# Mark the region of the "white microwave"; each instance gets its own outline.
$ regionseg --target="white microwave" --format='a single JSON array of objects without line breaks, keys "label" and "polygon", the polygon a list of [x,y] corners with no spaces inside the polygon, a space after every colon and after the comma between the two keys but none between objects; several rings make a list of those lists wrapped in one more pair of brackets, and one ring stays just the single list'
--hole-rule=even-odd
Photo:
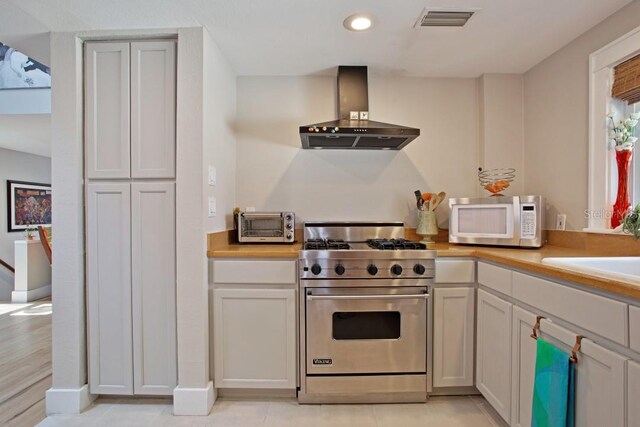
[{"label": "white microwave", "polygon": [[519,247],[538,248],[544,245],[544,198],[540,196],[493,196],[482,198],[455,198],[449,199],[449,242],[461,244],[512,246]]}]

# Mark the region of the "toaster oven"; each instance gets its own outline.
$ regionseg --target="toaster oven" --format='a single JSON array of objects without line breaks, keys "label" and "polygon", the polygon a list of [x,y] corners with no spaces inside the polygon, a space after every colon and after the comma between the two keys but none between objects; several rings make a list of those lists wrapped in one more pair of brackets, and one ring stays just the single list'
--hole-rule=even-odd
[{"label": "toaster oven", "polygon": [[237,220],[238,228],[238,241],[241,243],[293,243],[295,239],[295,214],[292,212],[239,212]]}]

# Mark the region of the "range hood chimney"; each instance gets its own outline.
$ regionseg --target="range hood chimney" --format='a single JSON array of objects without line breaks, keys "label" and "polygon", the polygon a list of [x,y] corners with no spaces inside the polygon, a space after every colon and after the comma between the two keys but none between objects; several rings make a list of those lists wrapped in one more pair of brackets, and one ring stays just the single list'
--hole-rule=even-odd
[{"label": "range hood chimney", "polygon": [[299,128],[302,145],[303,149],[350,149],[383,150],[397,150],[401,149],[421,134],[419,129],[369,120],[368,113],[368,79],[366,66],[339,66],[337,79],[338,95],[338,120],[307,125]]}]

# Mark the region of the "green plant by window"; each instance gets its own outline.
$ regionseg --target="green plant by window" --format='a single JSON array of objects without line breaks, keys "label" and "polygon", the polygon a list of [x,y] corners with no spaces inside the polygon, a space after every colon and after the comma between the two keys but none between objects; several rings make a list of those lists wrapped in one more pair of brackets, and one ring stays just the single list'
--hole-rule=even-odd
[{"label": "green plant by window", "polygon": [[640,203],[634,209],[630,210],[624,218],[622,222],[624,232],[633,235],[636,240],[640,239]]}]

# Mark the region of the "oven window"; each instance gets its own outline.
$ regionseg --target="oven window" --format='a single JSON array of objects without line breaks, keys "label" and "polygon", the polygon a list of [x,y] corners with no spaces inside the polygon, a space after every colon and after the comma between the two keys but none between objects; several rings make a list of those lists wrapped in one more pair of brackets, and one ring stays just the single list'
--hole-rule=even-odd
[{"label": "oven window", "polygon": [[378,339],[400,339],[400,312],[384,311],[382,312],[337,312],[333,313],[333,323],[332,332],[334,340],[355,340]]}]

